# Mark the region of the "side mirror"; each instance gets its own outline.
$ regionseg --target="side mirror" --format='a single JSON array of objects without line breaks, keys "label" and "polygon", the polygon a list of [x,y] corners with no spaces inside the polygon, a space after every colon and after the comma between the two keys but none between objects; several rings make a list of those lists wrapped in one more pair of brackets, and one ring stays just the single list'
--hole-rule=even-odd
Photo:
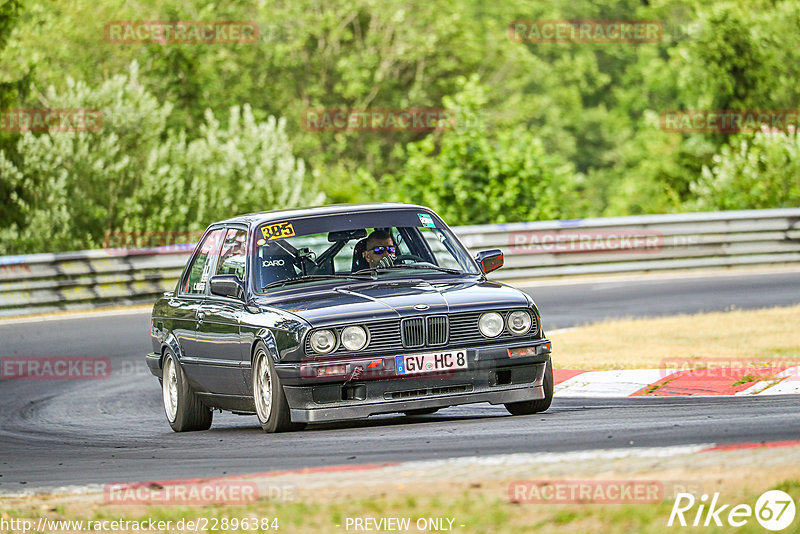
[{"label": "side mirror", "polygon": [[244,298],[244,286],[237,276],[228,274],[230,275],[220,275],[212,276],[210,280],[210,292],[215,295],[241,300]]},{"label": "side mirror", "polygon": [[503,266],[504,262],[503,252],[499,249],[492,249],[478,252],[475,258],[484,274],[487,274]]}]

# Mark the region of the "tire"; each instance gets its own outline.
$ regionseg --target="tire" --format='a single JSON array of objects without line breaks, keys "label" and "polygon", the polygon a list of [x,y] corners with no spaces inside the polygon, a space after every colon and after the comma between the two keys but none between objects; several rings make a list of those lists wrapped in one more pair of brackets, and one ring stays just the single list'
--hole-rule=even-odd
[{"label": "tire", "polygon": [[551,361],[547,361],[543,383],[543,387],[545,395],[543,399],[504,404],[507,411],[513,415],[527,415],[534,414],[546,411],[550,406],[552,402],[554,385],[553,384],[553,373]]},{"label": "tire", "polygon": [[292,423],[288,403],[270,354],[263,343],[259,342],[256,346],[254,353],[252,369],[252,389],[256,413],[260,424],[263,430],[268,433],[273,433],[300,430],[306,426],[302,423]]},{"label": "tire", "polygon": [[426,408],[422,409],[409,410],[402,413],[407,416],[414,416],[427,415],[435,413],[439,411],[439,408]]},{"label": "tire", "polygon": [[167,419],[172,429],[177,432],[208,430],[212,424],[213,412],[206,406],[202,402],[194,392],[189,384],[181,367],[173,353],[167,348],[162,365],[162,399]]}]

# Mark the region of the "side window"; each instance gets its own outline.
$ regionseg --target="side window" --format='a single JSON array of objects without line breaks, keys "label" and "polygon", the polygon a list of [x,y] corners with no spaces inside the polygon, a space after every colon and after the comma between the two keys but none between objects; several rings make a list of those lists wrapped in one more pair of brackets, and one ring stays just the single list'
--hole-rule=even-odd
[{"label": "side window", "polygon": [[210,277],[210,270],[213,263],[213,256],[216,252],[220,241],[225,231],[222,228],[209,233],[203,241],[198,252],[189,268],[182,290],[183,294],[204,294],[206,289],[207,282]]},{"label": "side window", "polygon": [[230,229],[226,232],[222,247],[215,275],[223,275],[230,274],[235,275],[244,282],[246,258],[246,240],[247,234],[246,230],[238,229]]}]

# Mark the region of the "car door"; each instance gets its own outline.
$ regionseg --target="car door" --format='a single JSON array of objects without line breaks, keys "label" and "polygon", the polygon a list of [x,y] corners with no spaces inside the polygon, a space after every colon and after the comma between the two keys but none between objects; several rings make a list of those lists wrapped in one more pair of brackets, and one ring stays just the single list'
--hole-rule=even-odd
[{"label": "car door", "polygon": [[198,383],[205,389],[205,385],[201,380],[201,374],[197,372],[198,345],[196,332],[197,328],[197,316],[208,290],[208,279],[210,278],[219,246],[224,236],[224,228],[212,229],[203,237],[181,278],[176,294],[169,302],[171,309],[172,331],[181,349],[180,362],[190,382]]},{"label": "car door", "polygon": [[[247,390],[244,366],[246,351],[241,347],[240,318],[244,310],[244,302],[238,299],[215,295],[209,293],[203,299],[197,313],[196,348],[196,357],[200,365],[198,371],[204,384],[208,384],[210,391],[217,394],[234,395],[246,395]],[[213,275],[236,275],[243,284],[245,280],[247,230],[242,227],[230,227],[226,229]]]}]

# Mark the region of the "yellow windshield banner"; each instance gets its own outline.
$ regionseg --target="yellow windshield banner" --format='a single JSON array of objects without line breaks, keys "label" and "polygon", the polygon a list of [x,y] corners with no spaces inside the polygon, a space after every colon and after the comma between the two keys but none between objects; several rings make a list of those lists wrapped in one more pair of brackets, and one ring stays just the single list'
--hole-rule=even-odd
[{"label": "yellow windshield banner", "polygon": [[291,222],[281,222],[261,227],[262,234],[266,240],[272,240],[296,236]]}]

